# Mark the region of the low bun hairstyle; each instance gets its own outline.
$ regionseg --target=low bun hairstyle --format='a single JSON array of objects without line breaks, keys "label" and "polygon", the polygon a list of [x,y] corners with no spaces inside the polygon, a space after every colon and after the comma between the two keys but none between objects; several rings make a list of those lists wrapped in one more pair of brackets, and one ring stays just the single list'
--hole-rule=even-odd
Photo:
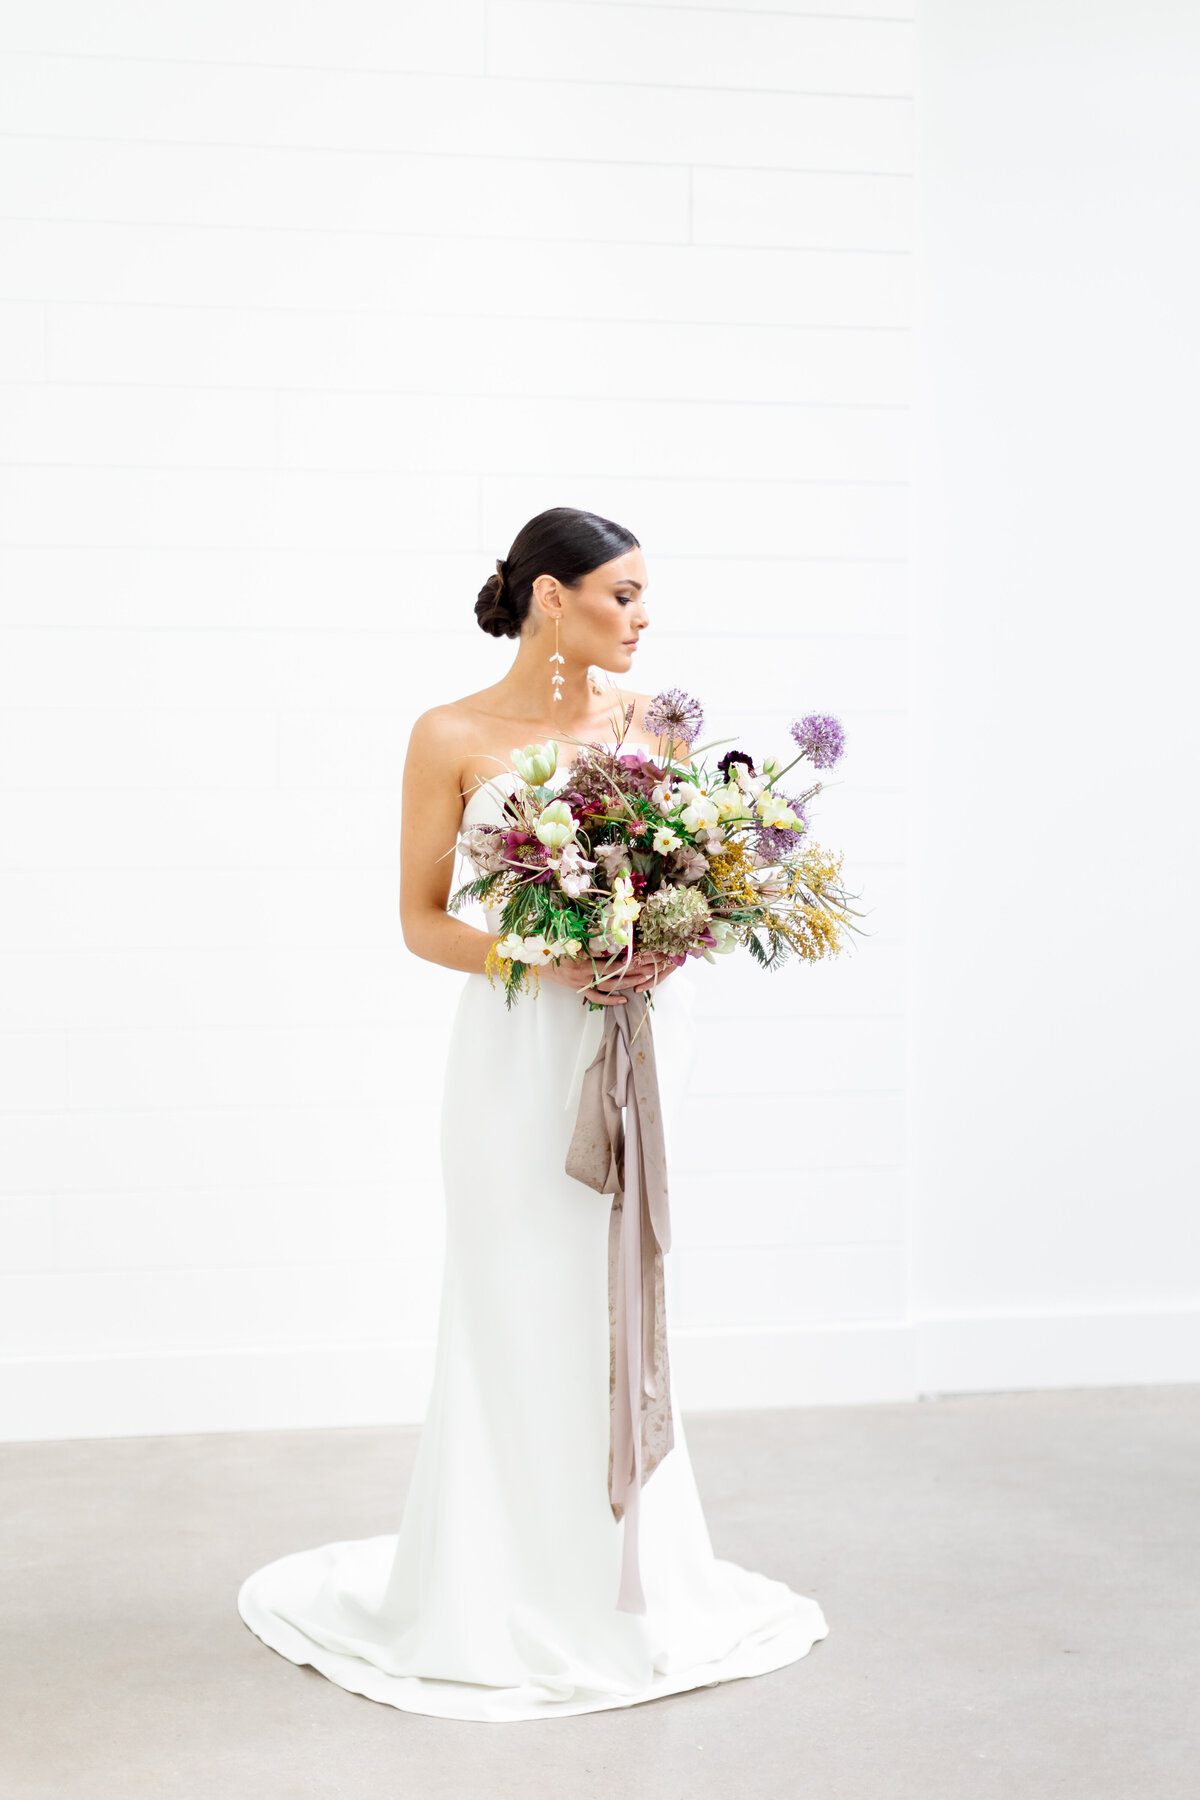
[{"label": "low bun hairstyle", "polygon": [[518,638],[530,608],[533,582],[540,575],[550,575],[567,587],[575,586],[591,571],[640,544],[633,532],[597,514],[570,507],[555,507],[536,515],[519,530],[506,559],[500,559],[480,590],[474,607],[481,629],[496,637]]}]

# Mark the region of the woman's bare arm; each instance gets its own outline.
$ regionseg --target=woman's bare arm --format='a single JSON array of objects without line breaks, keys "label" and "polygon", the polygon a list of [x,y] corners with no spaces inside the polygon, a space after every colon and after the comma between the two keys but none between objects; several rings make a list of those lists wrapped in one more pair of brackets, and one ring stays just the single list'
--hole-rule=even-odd
[{"label": "woman's bare arm", "polygon": [[446,913],[455,864],[454,851],[461,824],[464,803],[460,783],[464,743],[462,728],[444,707],[420,715],[412,730],[403,776],[399,903],[402,932],[407,948],[426,960],[469,973],[482,973],[494,936]]}]

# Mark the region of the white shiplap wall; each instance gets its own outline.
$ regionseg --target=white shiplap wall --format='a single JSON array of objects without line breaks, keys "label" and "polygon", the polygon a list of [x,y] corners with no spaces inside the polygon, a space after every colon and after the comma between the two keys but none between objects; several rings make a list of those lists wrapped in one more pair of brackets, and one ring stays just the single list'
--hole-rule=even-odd
[{"label": "white shiplap wall", "polygon": [[[401,763],[415,713],[498,675],[508,655],[474,626],[474,593],[528,515],[562,502],[613,515],[639,534],[651,574],[654,624],[638,663],[642,687],[681,683],[708,702],[712,729],[776,748],[799,710],[838,711],[852,746],[821,816],[872,906],[875,937],[838,963],[769,980],[746,966],[704,970],[702,1043],[675,1189],[670,1303],[683,1393],[697,1407],[911,1392],[904,1332],[902,897],[909,417],[910,12],[908,7],[645,5],[586,0],[359,0],[320,9],[256,0],[158,8],[50,0],[3,24],[2,544],[0,1211],[1,1436],[44,1436],[420,1418],[430,1366],[442,1236],[436,1133],[441,1045],[460,978],[404,952],[395,901]],[[715,1099],[738,1127],[710,1133]]]}]

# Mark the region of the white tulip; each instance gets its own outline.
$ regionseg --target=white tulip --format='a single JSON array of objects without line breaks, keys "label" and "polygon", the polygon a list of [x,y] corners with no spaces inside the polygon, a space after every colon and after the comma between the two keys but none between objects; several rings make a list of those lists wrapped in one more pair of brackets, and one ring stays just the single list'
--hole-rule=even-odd
[{"label": "white tulip", "polygon": [[513,749],[511,755],[513,769],[529,785],[538,786],[547,782],[557,767],[558,742],[550,741],[543,744],[527,744],[523,750]]},{"label": "white tulip", "polygon": [[575,834],[576,822],[566,803],[562,801],[554,801],[545,806],[541,811],[534,833],[540,841],[552,850],[560,850]]}]

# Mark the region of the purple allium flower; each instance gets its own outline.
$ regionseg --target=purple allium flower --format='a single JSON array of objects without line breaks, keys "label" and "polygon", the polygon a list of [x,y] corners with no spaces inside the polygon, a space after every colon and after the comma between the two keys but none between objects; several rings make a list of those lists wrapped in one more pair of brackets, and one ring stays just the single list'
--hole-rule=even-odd
[{"label": "purple allium flower", "polygon": [[739,750],[734,750],[726,753],[718,762],[717,767],[728,780],[731,765],[736,761],[745,764],[749,775],[755,775],[755,765],[748,754]]},{"label": "purple allium flower", "polygon": [[791,724],[790,733],[802,753],[808,756],[817,769],[832,768],[843,753],[845,745],[845,734],[840,722],[835,716],[810,714]]},{"label": "purple allium flower", "polygon": [[681,739],[691,746],[703,725],[704,714],[700,703],[679,689],[670,689],[654,697],[646,709],[644,717],[644,728],[653,735]]},{"label": "purple allium flower", "polygon": [[770,862],[779,860],[796,850],[803,834],[808,828],[808,820],[804,806],[797,800],[780,795],[801,819],[800,829],[761,825],[756,830],[756,847],[761,857]]}]

